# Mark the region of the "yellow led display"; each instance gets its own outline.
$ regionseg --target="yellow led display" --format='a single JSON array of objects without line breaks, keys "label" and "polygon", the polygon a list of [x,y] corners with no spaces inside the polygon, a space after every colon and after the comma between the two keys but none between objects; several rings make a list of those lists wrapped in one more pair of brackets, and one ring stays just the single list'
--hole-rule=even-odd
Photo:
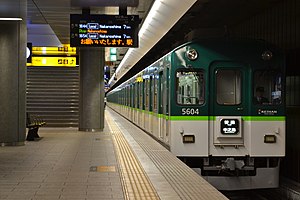
[{"label": "yellow led display", "polygon": [[33,56],[36,55],[55,55],[74,56],[76,55],[76,48],[74,47],[70,47],[70,45],[64,45],[61,47],[32,47],[32,52]]},{"label": "yellow led display", "polygon": [[28,63],[27,66],[43,66],[60,67],[76,67],[76,57],[32,57],[32,63]]},{"label": "yellow led display", "polygon": [[143,78],[141,77],[137,77],[136,80],[136,82],[143,82]]}]

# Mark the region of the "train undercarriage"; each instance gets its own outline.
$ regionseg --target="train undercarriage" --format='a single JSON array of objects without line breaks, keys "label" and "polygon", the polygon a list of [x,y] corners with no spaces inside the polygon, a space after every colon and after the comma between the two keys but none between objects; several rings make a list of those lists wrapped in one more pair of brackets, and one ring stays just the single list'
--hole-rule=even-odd
[{"label": "train undercarriage", "polygon": [[211,156],[206,158],[186,157],[179,157],[179,158],[218,189],[221,190],[243,190],[247,189],[270,188],[275,188],[279,187],[279,178],[280,158],[275,157],[269,158],[255,157],[255,158],[247,156],[245,157],[213,157]]}]

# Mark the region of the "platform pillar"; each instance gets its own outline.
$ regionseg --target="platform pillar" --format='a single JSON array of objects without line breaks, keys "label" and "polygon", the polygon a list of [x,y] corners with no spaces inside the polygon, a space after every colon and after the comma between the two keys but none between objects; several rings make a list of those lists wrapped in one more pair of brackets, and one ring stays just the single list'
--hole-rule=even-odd
[{"label": "platform pillar", "polygon": [[[26,56],[27,34],[26,22],[27,20],[27,0],[17,0],[13,1],[5,0],[1,4],[2,8],[0,14],[0,70],[0,142],[0,146],[5,146],[9,145],[14,146],[24,144],[26,133],[26,92]],[[7,20],[7,18],[11,18],[11,20]]]},{"label": "platform pillar", "polygon": [[81,48],[79,53],[80,57],[80,86],[79,109],[79,131],[87,131],[91,132],[96,131],[102,131],[104,127],[104,67],[105,61],[104,48]]}]

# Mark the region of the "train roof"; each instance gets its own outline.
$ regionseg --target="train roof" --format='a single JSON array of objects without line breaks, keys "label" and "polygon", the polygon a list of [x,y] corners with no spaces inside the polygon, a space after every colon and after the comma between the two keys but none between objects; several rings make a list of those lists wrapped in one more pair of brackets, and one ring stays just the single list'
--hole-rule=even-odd
[{"label": "train roof", "polygon": [[187,42],[175,48],[139,72],[129,79],[124,82],[108,93],[113,93],[135,82],[136,82],[137,77],[145,75],[149,75],[153,73],[157,68],[156,64],[161,61],[168,58],[168,56],[177,51],[188,46],[195,46],[210,50],[216,50],[224,53],[229,55],[223,55],[224,57],[239,56],[243,59],[248,59],[256,53],[255,57],[259,56],[260,58],[263,50],[268,50],[272,52],[276,52],[278,54],[282,54],[281,50],[267,42],[267,41],[248,38],[206,38],[204,39],[196,39],[192,41]]}]

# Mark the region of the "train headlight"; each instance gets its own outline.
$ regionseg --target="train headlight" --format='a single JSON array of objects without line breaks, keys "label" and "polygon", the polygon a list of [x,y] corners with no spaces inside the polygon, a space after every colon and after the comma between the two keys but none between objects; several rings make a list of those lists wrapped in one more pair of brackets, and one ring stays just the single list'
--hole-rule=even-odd
[{"label": "train headlight", "polygon": [[267,50],[263,52],[262,55],[262,59],[266,61],[271,60],[271,59],[273,56],[272,52],[268,50]]},{"label": "train headlight", "polygon": [[195,143],[195,136],[193,135],[183,135],[183,143]]},{"label": "train headlight", "polygon": [[276,143],[276,136],[274,135],[265,135],[264,138],[264,143]]},{"label": "train headlight", "polygon": [[190,60],[196,60],[198,57],[198,53],[195,49],[191,49],[186,52],[186,57]]}]

